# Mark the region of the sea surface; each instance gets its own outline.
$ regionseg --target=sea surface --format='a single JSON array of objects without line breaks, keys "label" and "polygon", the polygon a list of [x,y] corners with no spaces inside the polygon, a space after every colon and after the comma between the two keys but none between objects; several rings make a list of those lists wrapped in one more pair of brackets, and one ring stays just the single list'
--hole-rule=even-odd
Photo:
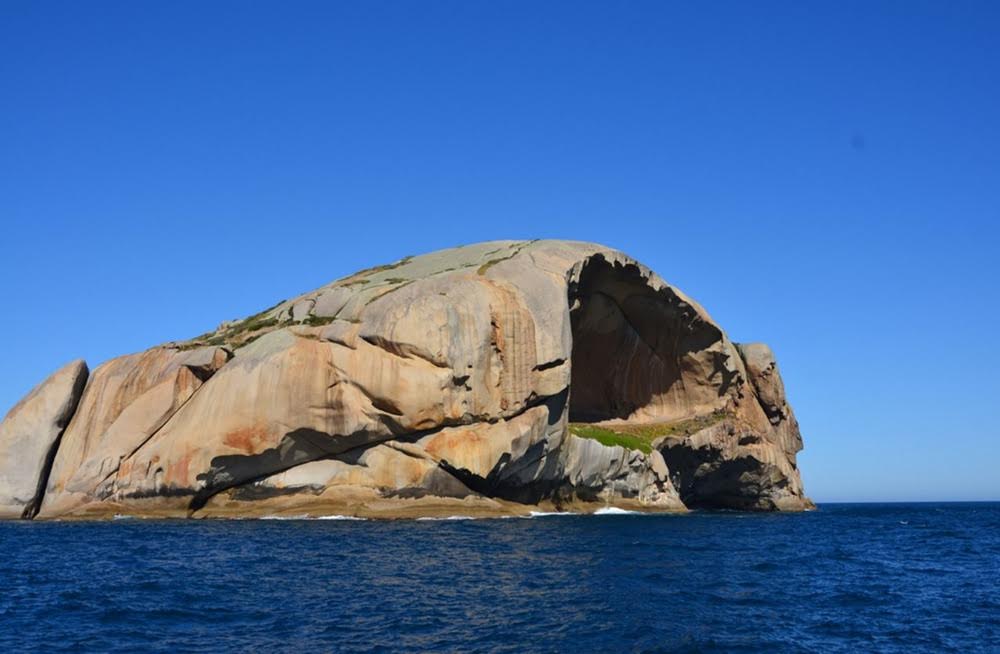
[{"label": "sea surface", "polygon": [[830,504],[805,514],[696,513],[682,516],[621,515],[539,515],[532,518],[397,521],[313,520],[169,521],[124,520],[99,523],[2,522],[0,528],[0,651],[191,652],[387,652],[404,651],[525,652],[1000,652],[1000,503],[966,504]]}]

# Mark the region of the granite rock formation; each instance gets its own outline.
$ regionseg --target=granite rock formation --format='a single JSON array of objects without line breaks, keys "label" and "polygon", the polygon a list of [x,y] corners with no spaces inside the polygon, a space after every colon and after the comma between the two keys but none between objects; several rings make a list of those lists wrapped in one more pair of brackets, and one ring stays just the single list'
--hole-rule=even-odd
[{"label": "granite rock formation", "polygon": [[38,511],[47,481],[47,476],[63,433],[75,411],[87,379],[88,371],[86,364],[78,360],[63,367],[35,388],[8,413],[0,425],[0,518],[33,518]]},{"label": "granite rock formation", "polygon": [[590,510],[608,506],[651,511],[677,511],[694,506],[756,510],[797,510],[809,507],[794,458],[803,445],[771,351],[765,345],[735,345],[702,308],[637,261],[600,245],[563,241],[497,241],[441,251],[365,270],[188,341],[170,343],[106,362],[88,376],[81,362],[61,370],[14,409],[0,426],[0,505],[5,514],[41,517],[290,515],[342,514],[389,517],[447,514],[519,514],[540,508]]}]

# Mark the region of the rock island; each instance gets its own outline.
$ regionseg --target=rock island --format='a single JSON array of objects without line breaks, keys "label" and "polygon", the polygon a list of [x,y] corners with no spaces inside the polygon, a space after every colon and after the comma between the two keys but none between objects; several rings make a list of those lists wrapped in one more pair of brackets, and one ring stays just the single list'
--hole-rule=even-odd
[{"label": "rock island", "polygon": [[642,264],[617,251],[592,243],[545,240],[486,242],[418,256],[364,270],[187,341],[168,343],[107,361],[91,372],[83,361],[71,362],[44,381],[9,412],[0,426],[0,518],[212,517],[341,515],[390,518],[453,515],[517,515],[542,510],[593,511],[608,507],[661,513],[707,507],[763,511],[811,509],[795,460],[803,442],[771,350],[761,343],[735,344],[703,308]]}]

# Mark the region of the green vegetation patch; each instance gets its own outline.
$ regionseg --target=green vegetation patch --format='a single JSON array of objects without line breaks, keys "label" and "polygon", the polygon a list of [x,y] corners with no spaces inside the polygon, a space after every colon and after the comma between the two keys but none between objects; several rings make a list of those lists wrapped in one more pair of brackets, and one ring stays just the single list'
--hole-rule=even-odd
[{"label": "green vegetation patch", "polygon": [[322,317],[314,315],[308,315],[301,323],[310,326],[323,326],[329,324],[335,320],[335,316]]},{"label": "green vegetation patch", "polygon": [[375,274],[392,270],[407,264],[415,257],[407,256],[394,263],[376,266],[359,271],[342,280],[338,285],[345,286],[351,286],[357,284],[361,284],[368,283],[369,280],[364,279]]},{"label": "green vegetation patch", "polygon": [[280,321],[271,314],[285,301],[283,300],[273,306],[216,332],[209,332],[177,346],[181,350],[188,350],[206,346],[214,346],[241,347],[279,326]]},{"label": "green vegetation patch", "polygon": [[276,317],[268,317],[267,314],[270,310],[250,317],[226,330],[225,334],[227,338],[232,339],[241,335],[277,326],[280,323]]},{"label": "green vegetation patch", "polygon": [[[533,240],[521,242],[512,246],[508,255],[502,257],[490,259],[481,265],[478,269],[477,274],[482,276],[493,266],[499,263],[515,257],[519,253],[528,246],[538,241],[538,239],[533,239]],[[501,251],[498,249],[487,253],[488,254]]]},{"label": "green vegetation patch", "polygon": [[620,446],[626,449],[637,450],[647,454],[652,451],[651,443],[639,437],[611,430],[605,427],[590,424],[578,423],[570,423],[569,432],[576,436],[597,441],[606,446]]},{"label": "green vegetation patch", "polygon": [[513,257],[514,254],[509,255],[511,256],[491,259],[486,262],[479,267],[476,273],[481,276],[485,275],[486,271],[490,268],[496,264],[506,260]]},{"label": "green vegetation patch", "polygon": [[[384,292],[373,295],[365,302],[365,306],[371,303],[405,287],[415,282],[417,280],[403,280],[398,278],[395,278],[388,280],[390,287]],[[383,288],[383,286],[373,288],[372,290],[377,292],[378,289]]]},{"label": "green vegetation patch", "polygon": [[661,438],[683,438],[720,422],[728,417],[729,413],[723,410],[718,410],[712,413],[681,421],[657,423],[626,423],[610,425],[599,425],[587,423],[570,423],[569,427],[570,433],[580,437],[593,439],[607,446],[616,445],[650,454],[654,442]]},{"label": "green vegetation patch", "polygon": [[616,425],[615,427],[623,432],[643,438],[651,441],[661,437],[683,438],[713,425],[727,418],[730,414],[723,410],[718,410],[712,413],[685,420],[663,423],[633,424]]}]

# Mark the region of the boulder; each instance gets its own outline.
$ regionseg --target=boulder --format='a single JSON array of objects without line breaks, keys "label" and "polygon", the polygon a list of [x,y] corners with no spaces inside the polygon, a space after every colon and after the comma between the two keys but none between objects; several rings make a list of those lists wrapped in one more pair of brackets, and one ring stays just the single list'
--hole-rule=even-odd
[{"label": "boulder", "polygon": [[79,360],[70,363],[57,371],[36,387],[9,412],[0,424],[0,518],[32,518],[36,514],[60,439],[76,408],[87,380],[88,370],[84,362]]}]

